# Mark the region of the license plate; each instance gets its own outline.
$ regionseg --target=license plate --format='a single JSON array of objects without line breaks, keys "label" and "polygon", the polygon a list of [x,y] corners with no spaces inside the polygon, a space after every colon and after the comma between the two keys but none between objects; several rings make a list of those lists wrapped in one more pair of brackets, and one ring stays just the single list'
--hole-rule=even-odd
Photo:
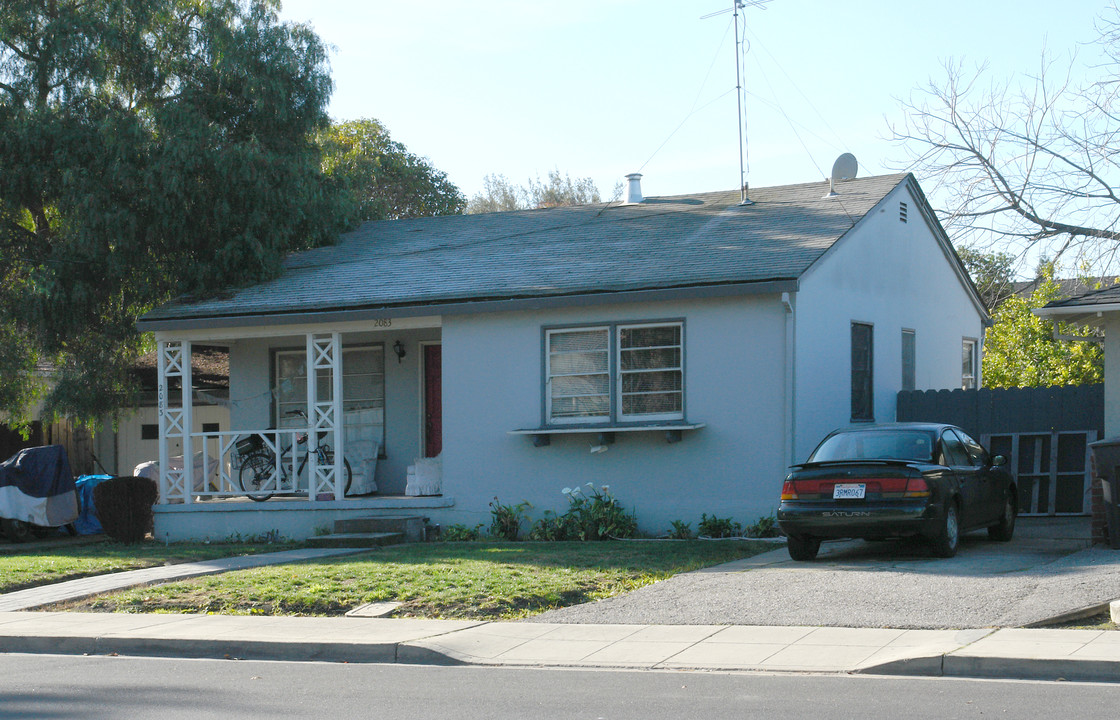
[{"label": "license plate", "polygon": [[865,497],[866,485],[863,483],[846,483],[844,484],[837,484],[834,486],[833,499],[862,499]]}]

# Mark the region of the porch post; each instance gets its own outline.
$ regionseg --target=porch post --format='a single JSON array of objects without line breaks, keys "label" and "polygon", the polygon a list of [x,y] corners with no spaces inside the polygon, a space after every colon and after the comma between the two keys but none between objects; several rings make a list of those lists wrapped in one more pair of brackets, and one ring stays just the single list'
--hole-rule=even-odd
[{"label": "porch post", "polygon": [[[158,389],[160,489],[159,504],[166,504],[174,500],[186,503],[192,502],[191,481],[193,475],[190,433],[193,426],[191,409],[192,391],[190,360],[191,351],[189,341],[159,341],[157,357]],[[170,446],[178,438],[184,453],[182,468],[170,468]],[[170,398],[169,378],[180,377],[181,393],[179,406],[172,406]]]},{"label": "porch post", "polygon": [[[331,492],[336,500],[341,500],[345,490],[342,485],[343,471],[343,439],[341,430],[342,406],[342,357],[340,332],[307,334],[308,380],[307,384],[309,429],[308,448],[309,455],[308,468],[309,500],[315,501],[320,492]],[[320,465],[315,452],[320,442],[320,437],[334,448],[334,465]],[[318,382],[321,373],[328,373],[331,380],[331,395],[328,399],[318,398]]]}]

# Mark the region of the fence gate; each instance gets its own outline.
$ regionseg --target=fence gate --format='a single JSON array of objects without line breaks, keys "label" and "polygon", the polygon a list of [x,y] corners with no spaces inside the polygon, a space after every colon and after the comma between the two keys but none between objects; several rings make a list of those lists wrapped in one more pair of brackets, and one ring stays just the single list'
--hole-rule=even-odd
[{"label": "fence gate", "polygon": [[1089,511],[1090,473],[1089,444],[1097,439],[1096,431],[1055,431],[1048,433],[1010,433],[982,435],[980,440],[992,453],[1005,456],[1017,481],[1020,515],[1055,515],[1084,514]]},{"label": "fence gate", "polygon": [[1020,513],[1026,515],[1081,515],[1090,513],[1091,469],[1089,443],[1103,437],[1103,385],[1036,388],[922,391],[905,391],[898,394],[897,417],[899,421],[945,422],[960,426],[996,454],[1006,457],[1019,489]]}]

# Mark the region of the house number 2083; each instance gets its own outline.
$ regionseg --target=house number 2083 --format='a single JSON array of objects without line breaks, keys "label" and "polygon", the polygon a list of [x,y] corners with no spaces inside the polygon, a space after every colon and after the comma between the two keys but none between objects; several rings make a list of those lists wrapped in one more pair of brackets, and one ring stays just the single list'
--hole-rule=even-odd
[{"label": "house number 2083", "polygon": [[373,322],[373,327],[382,328],[387,328],[392,327],[392,319],[374,319]]}]

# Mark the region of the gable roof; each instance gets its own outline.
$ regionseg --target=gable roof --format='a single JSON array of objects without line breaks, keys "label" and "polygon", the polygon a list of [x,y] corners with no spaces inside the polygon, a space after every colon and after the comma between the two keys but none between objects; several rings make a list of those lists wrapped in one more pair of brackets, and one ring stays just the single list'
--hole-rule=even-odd
[{"label": "gable roof", "polygon": [[751,189],[752,205],[741,206],[739,190],[652,198],[635,205],[602,204],[497,213],[369,222],[342,236],[338,244],[291,255],[280,278],[197,302],[175,301],[144,315],[139,322],[142,331],[220,325],[289,322],[295,316],[364,312],[370,317],[410,314],[435,314],[482,303],[682,289],[736,287],[738,292],[796,290],[797,279],[896,187],[908,180],[917,187],[911,175],[896,174],[845,181],[837,186],[838,198],[825,199],[828,182]]}]

